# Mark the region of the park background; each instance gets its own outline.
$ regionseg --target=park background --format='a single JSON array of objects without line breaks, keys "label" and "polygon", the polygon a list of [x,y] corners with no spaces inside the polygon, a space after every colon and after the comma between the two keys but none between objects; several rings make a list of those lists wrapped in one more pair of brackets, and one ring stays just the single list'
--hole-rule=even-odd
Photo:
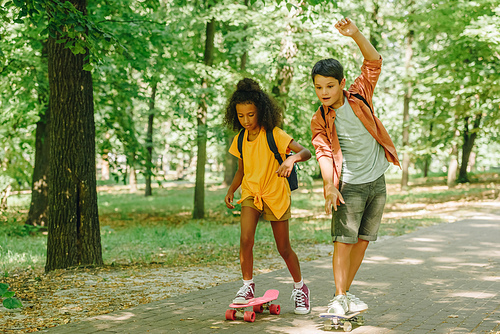
[{"label": "park background", "polygon": [[[402,235],[423,226],[449,221],[450,213],[467,207],[483,207],[499,198],[500,144],[500,4],[497,0],[287,1],[130,1],[0,1],[0,172],[0,268],[3,280],[23,303],[41,312],[39,289],[66,270],[82,274],[88,270],[127,270],[139,267],[135,273],[161,267],[173,271],[188,267],[223,266],[238,274],[239,211],[228,211],[222,200],[234,174],[237,161],[226,152],[234,134],[221,125],[227,101],[239,79],[251,76],[283,106],[285,131],[312,152],[310,119],[319,106],[310,77],[311,66],[318,60],[333,56],[343,62],[348,86],[359,74],[363,59],[354,41],[337,33],[334,23],[343,17],[351,18],[384,58],[383,70],[374,94],[375,112],[391,135],[400,156],[402,168],[391,167],[387,173],[389,196],[381,233],[386,236]],[[324,213],[318,162],[313,158],[299,167],[300,189],[293,194],[294,217],[291,221],[291,238],[304,260],[318,257],[322,246],[329,243],[329,218]],[[260,224],[256,246],[257,271],[279,267],[269,226]],[[72,321],[73,311],[42,324],[28,323],[27,330]],[[131,306],[123,303],[101,306],[101,312]],[[25,305],[20,312],[30,312]]]}]

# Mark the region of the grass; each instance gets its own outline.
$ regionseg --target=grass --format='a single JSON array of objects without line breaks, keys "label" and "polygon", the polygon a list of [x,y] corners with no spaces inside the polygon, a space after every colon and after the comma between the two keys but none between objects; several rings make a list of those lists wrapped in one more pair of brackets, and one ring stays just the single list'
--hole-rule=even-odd
[{"label": "grass", "polygon": [[[99,191],[99,208],[103,256],[105,264],[137,264],[162,263],[168,266],[211,265],[237,265],[239,250],[239,217],[225,207],[223,200],[227,188],[216,186],[206,186],[206,218],[202,220],[191,220],[194,188],[188,184],[154,189],[154,196],[145,198],[142,193],[130,193],[122,187],[102,186]],[[46,256],[46,235],[24,226],[24,218],[27,213],[30,198],[26,195],[9,198],[9,210],[0,214],[0,270],[7,276],[9,272],[31,268],[43,268]],[[290,235],[294,248],[298,254],[305,253],[310,254],[315,244],[330,244],[330,218],[323,214],[324,201],[320,182],[316,180],[311,188],[301,187],[292,197],[293,217],[290,221]],[[396,184],[388,184],[388,197],[386,211],[391,211],[393,206],[415,203],[439,203],[467,198],[478,199],[495,195],[498,189],[490,179],[483,182],[465,185],[449,190],[439,180],[428,186],[428,182],[421,182],[403,193]],[[396,236],[411,232],[417,229],[442,222],[441,218],[414,216],[410,212],[403,215],[396,214],[383,220],[379,234]],[[276,250],[270,224],[262,223],[258,225],[254,255],[256,260],[279,256]]]}]

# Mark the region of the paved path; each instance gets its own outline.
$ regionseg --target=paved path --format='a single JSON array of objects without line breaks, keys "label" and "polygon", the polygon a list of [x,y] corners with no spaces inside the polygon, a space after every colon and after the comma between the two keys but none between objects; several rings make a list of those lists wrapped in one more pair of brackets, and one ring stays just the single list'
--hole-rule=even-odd
[{"label": "paved path", "polygon": [[[363,264],[351,291],[366,301],[371,308],[365,313],[366,324],[360,327],[354,326],[353,333],[491,333],[500,334],[500,216],[483,216],[473,220],[466,220],[450,224],[442,224],[420,230],[407,235],[373,243],[369,247]],[[324,311],[333,294],[331,259],[326,257],[302,264],[304,277],[312,292],[312,314],[300,316],[294,314],[290,299],[291,289],[291,277],[286,269],[256,276],[258,295],[270,288],[276,288],[282,292],[278,300],[282,309],[280,315],[258,314],[255,323],[224,320],[225,309],[242,283],[234,282],[100,316],[80,322],[61,326],[45,331],[51,334],[64,333],[287,333],[324,333],[318,314]]]}]

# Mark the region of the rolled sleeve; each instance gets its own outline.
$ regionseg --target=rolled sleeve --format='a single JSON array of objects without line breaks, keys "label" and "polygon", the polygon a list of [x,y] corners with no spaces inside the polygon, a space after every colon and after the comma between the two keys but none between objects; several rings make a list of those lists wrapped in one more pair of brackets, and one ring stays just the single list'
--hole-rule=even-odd
[{"label": "rolled sleeve", "polygon": [[365,97],[369,103],[372,103],[372,98],[375,87],[378,81],[379,77],[381,73],[382,61],[382,57],[378,60],[364,60],[361,69],[361,75],[355,79],[354,83],[350,86],[349,91],[351,93],[358,93]]}]

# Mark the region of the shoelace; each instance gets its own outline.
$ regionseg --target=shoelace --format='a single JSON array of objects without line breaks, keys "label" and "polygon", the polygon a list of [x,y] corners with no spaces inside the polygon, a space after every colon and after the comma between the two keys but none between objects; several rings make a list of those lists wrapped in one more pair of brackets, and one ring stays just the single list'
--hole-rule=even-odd
[{"label": "shoelace", "polygon": [[334,303],[338,303],[343,307],[344,307],[343,303],[340,300],[342,299],[335,297],[334,296],[334,300],[333,298],[328,305],[328,308],[332,308]]},{"label": "shoelace", "polygon": [[294,289],[292,292],[291,300],[292,299],[295,301],[296,305],[296,307],[306,307],[305,298],[305,294],[302,290],[298,289]]},{"label": "shoelace", "polygon": [[349,293],[345,296],[347,296],[347,298],[356,303],[357,302],[361,302],[359,301],[361,300],[354,295]]},{"label": "shoelace", "polygon": [[237,294],[237,296],[241,296],[245,297],[249,289],[252,294],[254,293],[254,292],[251,286],[249,285],[244,284],[239,290]]}]

